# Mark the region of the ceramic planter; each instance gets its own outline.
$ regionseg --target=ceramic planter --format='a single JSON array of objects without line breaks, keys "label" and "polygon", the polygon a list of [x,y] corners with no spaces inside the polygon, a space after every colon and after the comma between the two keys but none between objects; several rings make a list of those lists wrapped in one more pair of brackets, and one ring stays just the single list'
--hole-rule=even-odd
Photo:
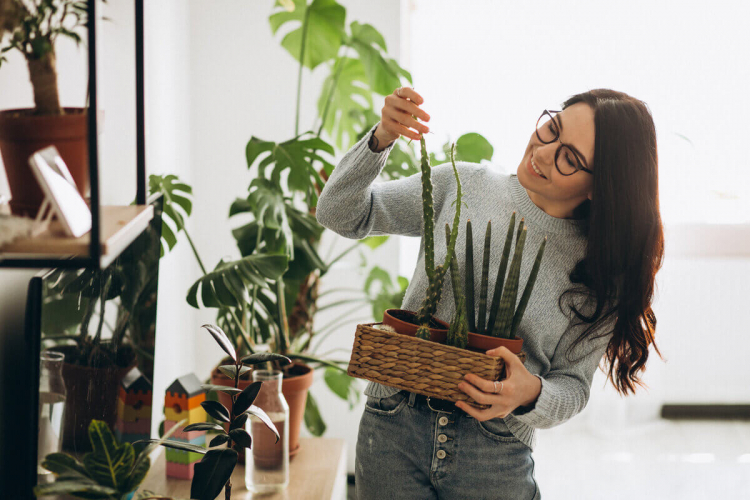
[{"label": "ceramic planter", "polygon": [[506,347],[515,354],[518,354],[522,351],[523,339],[517,336],[513,339],[508,339],[468,332],[468,349],[478,352],[483,352],[502,346]]},{"label": "ceramic planter", "polygon": [[[417,314],[413,311],[398,309],[387,309],[384,313],[383,324],[390,326],[398,333],[409,336],[414,337],[419,326],[416,322]],[[446,340],[449,324],[432,316],[430,323],[430,336],[432,341],[444,344]]]},{"label": "ceramic planter", "polygon": [[[35,216],[43,199],[43,194],[29,166],[28,159],[37,150],[53,145],[58,149],[70,172],[82,197],[89,198],[90,180],[88,169],[88,116],[86,108],[65,107],[65,115],[32,115],[33,108],[8,109],[0,111],[0,149],[12,196],[10,204],[12,212],[16,215]],[[101,133],[104,114],[100,109],[98,116],[99,131]]]}]

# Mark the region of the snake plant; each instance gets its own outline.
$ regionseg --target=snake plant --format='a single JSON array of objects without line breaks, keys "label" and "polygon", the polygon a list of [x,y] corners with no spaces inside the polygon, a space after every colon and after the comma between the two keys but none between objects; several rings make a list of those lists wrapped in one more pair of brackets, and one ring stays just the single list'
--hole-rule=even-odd
[{"label": "snake plant", "polygon": [[[468,314],[467,323],[468,330],[481,334],[510,339],[514,338],[519,324],[524,314],[538,274],[547,240],[546,235],[540,245],[530,275],[517,308],[515,308],[520,275],[521,260],[527,233],[527,228],[522,217],[517,231],[514,252],[506,280],[506,272],[515,225],[516,211],[511,216],[495,284],[488,320],[485,326],[485,320],[487,305],[488,283],[491,242],[491,221],[488,221],[485,237],[482,268],[482,280],[480,285],[479,314],[475,324],[473,314],[474,309],[473,242],[471,221],[467,219],[466,265],[465,286],[465,308],[472,313]],[[463,295],[460,290],[456,291],[456,284],[461,283],[452,275],[454,286],[454,293],[459,297]],[[457,298],[457,312],[460,305]]]}]

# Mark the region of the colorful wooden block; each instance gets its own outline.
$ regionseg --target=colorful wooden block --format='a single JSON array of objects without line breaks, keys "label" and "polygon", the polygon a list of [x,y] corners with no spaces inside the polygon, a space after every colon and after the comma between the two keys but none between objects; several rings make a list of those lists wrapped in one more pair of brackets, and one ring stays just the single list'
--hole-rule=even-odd
[{"label": "colorful wooden block", "polygon": [[166,475],[169,477],[184,479],[192,479],[194,474],[194,467],[195,463],[185,464],[176,463],[167,461],[166,464]]},{"label": "colorful wooden block", "polygon": [[121,399],[117,399],[117,412],[119,420],[132,422],[141,419],[147,419],[150,421],[151,417],[152,407],[149,405],[141,405],[141,402],[137,402],[136,405],[130,405]]},{"label": "colorful wooden block", "polygon": [[203,407],[194,408],[188,411],[183,411],[177,412],[174,408],[166,407],[165,405],[164,412],[166,420],[179,421],[187,417],[187,421],[185,425],[202,422],[206,422],[206,413]]},{"label": "colorful wooden block", "polygon": [[115,424],[115,430],[119,430],[121,433],[128,434],[150,434],[151,426],[151,420],[141,419],[135,422],[124,422],[118,420]]},{"label": "colorful wooden block", "polygon": [[[170,436],[171,438],[175,438],[178,440],[190,442],[202,436],[205,438],[206,431],[193,431],[185,432],[180,429]],[[165,420],[165,433],[171,430],[176,424],[176,422],[171,420]]]},{"label": "colorful wooden block", "polygon": [[118,399],[123,400],[126,404],[139,407],[145,405],[152,406],[152,383],[140,371],[136,366],[128,372],[122,380],[120,386],[118,393]]},{"label": "colorful wooden block", "polygon": [[199,461],[203,458],[203,454],[195,452],[191,452],[183,450],[179,450],[171,448],[166,448],[166,458],[167,462],[185,464],[185,465]]},{"label": "colorful wooden block", "polygon": [[125,442],[134,443],[140,440],[145,440],[150,438],[150,433],[146,434],[124,434],[116,430],[115,433],[117,440],[121,443]]}]

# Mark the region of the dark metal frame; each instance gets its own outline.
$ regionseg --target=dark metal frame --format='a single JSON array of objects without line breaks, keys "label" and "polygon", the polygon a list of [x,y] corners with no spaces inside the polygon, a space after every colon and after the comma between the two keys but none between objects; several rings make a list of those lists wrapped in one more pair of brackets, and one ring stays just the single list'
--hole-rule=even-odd
[{"label": "dark metal frame", "polygon": [[[590,174],[594,172],[582,165],[586,164],[585,159],[581,160],[581,154],[574,146],[560,142],[560,146],[557,148],[554,159],[555,166],[559,173],[564,176],[568,176],[573,175],[580,170],[582,170]],[[544,144],[551,144],[560,139],[560,128],[550,113],[554,113],[556,114],[561,112],[561,110],[549,110],[545,109],[537,120],[537,125],[535,130],[538,140]],[[564,146],[571,150],[579,164],[575,171],[569,174],[564,174],[559,168],[557,161],[559,154],[563,146]],[[556,137],[552,141],[546,142],[539,135],[539,122],[545,114],[549,116],[552,123],[557,131]]]},{"label": "dark metal frame", "polygon": [[[89,87],[90,99],[88,113],[88,140],[92,227],[90,234],[89,256],[84,257],[32,258],[0,258],[0,268],[44,268],[48,267],[65,268],[102,268],[101,241],[101,211],[98,168],[99,164],[97,128],[97,112],[96,31],[96,0],[87,0],[88,8],[88,47]],[[136,141],[137,173],[136,204],[146,205],[145,138],[144,83],[143,0],[135,0],[136,99]],[[113,258],[117,256],[107,256]]]}]

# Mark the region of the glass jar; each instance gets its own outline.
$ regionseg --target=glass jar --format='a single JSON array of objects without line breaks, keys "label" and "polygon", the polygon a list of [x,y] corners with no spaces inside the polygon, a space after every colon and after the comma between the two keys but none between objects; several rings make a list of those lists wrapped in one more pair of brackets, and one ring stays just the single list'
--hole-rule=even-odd
[{"label": "glass jar", "polygon": [[250,451],[246,450],[245,477],[247,490],[256,493],[266,493],[283,491],[289,484],[289,407],[282,393],[282,384],[283,372],[276,370],[261,370],[255,369],[252,373],[254,382],[262,382],[261,388],[253,404],[263,410],[274,424],[281,438],[276,443],[276,435],[257,417],[250,414],[246,424],[246,429],[252,439]]},{"label": "glass jar", "polygon": [[64,354],[58,352],[46,350],[41,353],[40,358],[39,405],[37,471],[38,475],[47,475],[52,473],[41,466],[41,463],[48,454],[61,451],[63,423],[63,417],[65,405],[66,391],[62,374],[62,367],[64,359]]}]

